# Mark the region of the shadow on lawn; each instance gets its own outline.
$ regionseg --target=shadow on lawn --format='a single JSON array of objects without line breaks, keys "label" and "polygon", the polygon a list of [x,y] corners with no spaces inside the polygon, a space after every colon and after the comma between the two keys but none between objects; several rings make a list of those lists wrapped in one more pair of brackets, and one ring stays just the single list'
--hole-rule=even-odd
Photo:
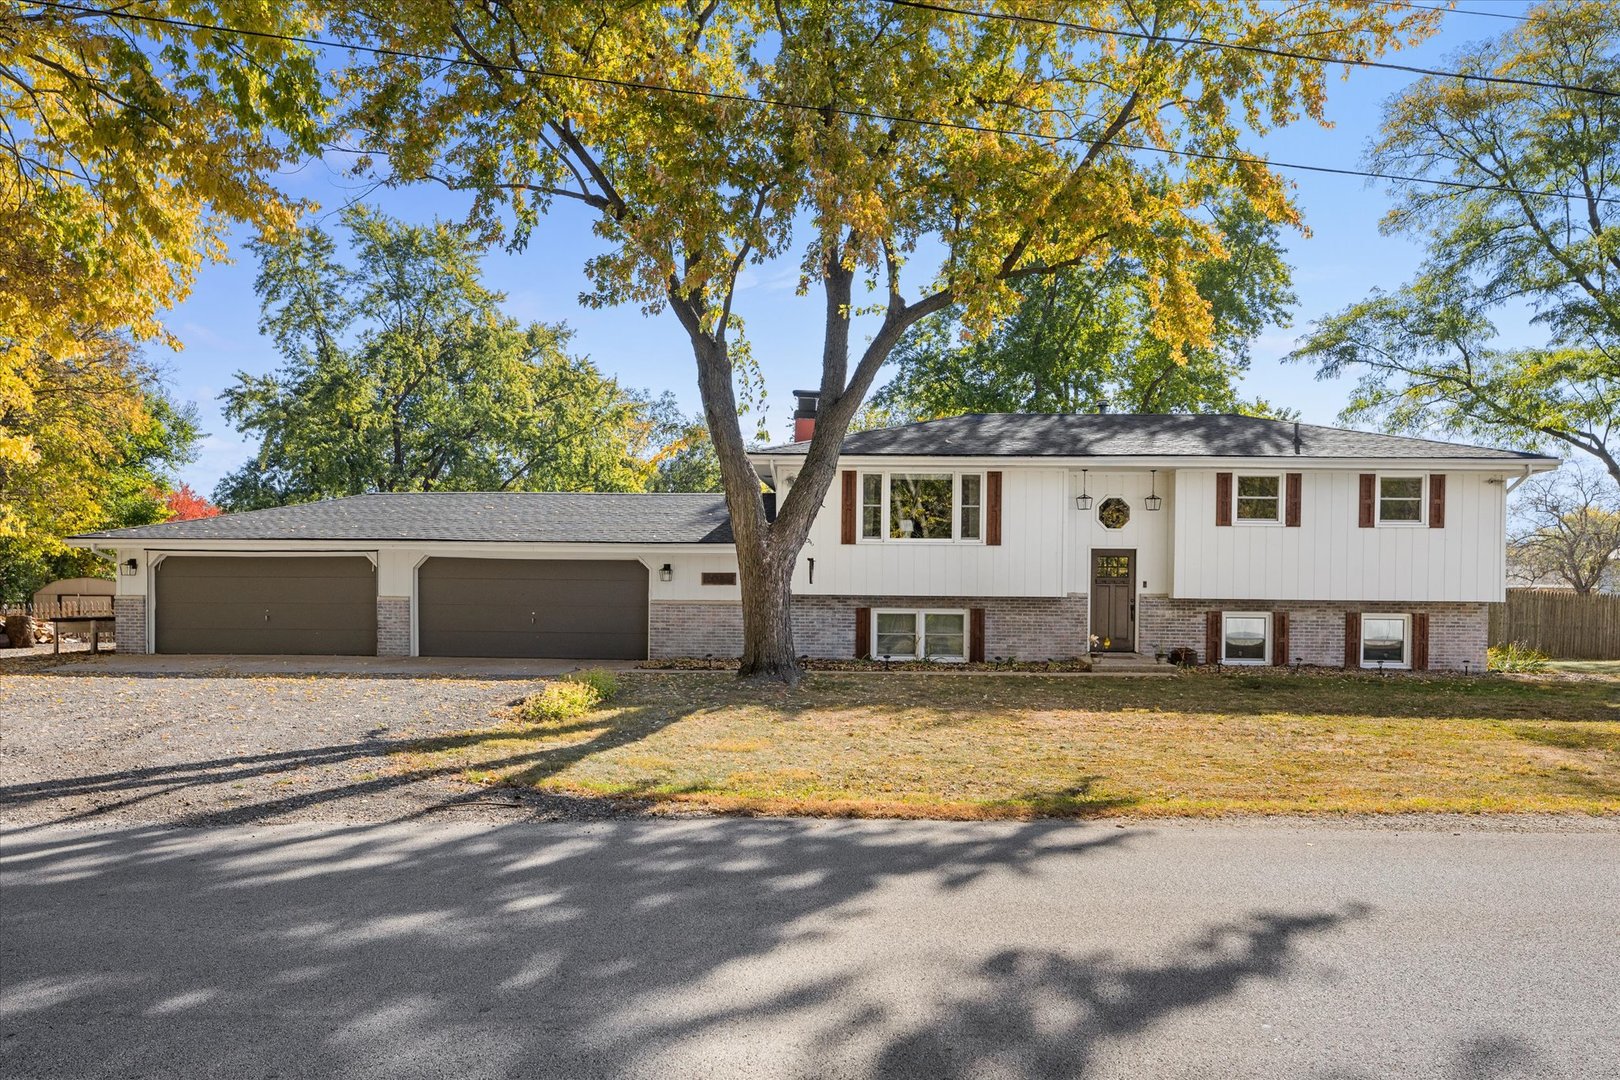
[{"label": "shadow on lawn", "polygon": [[735,822],[614,822],[591,827],[514,826],[448,833],[391,827],[317,833],[132,830],[5,839],[7,973],[0,999],[11,1075],[552,1076],[761,1075],[1086,1077],[1105,1054],[1151,1046],[1156,1028],[1256,984],[1298,976],[1302,946],[1368,914],[1354,904],[1317,911],[1260,911],[1166,936],[1177,944],[1156,960],[1129,960],[1094,945],[1070,947],[1054,914],[1046,931],[996,933],[1003,946],[951,929],[978,905],[1050,873],[1083,888],[1085,865],[1132,844],[1136,831],[1041,824],[934,826],[897,836],[890,825]]}]

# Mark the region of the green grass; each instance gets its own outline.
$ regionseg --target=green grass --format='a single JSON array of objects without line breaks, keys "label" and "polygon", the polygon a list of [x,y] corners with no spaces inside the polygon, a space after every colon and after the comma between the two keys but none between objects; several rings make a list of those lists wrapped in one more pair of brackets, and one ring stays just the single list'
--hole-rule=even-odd
[{"label": "green grass", "polygon": [[1549,660],[1546,666],[1547,671],[1587,675],[1600,675],[1620,678],[1620,660]]},{"label": "green grass", "polygon": [[1207,816],[1235,813],[1541,812],[1620,813],[1620,680],[1517,676],[1458,678],[1267,672],[1141,680],[1034,677],[812,674],[797,691],[741,685],[728,675],[633,673],[608,705],[563,724],[512,722],[423,743],[402,758],[401,769],[448,769],[475,783],[520,785],[579,795],[646,800],[656,806],[750,813],[963,818],[1120,815]]}]

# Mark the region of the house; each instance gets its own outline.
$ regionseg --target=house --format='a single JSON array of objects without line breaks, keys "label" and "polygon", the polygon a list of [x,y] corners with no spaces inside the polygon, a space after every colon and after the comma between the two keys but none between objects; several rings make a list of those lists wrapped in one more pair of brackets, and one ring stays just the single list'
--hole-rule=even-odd
[{"label": "house", "polygon": [[[1065,415],[983,414],[854,433],[843,442],[837,475],[793,573],[795,640],[803,653],[821,657],[1047,658],[1080,655],[1090,647],[1150,653],[1182,647],[1223,663],[1457,669],[1484,665],[1488,604],[1504,598],[1506,491],[1558,460],[1531,454],[1233,415]],[[73,537],[75,544],[116,553],[118,642],[124,651],[622,658],[737,655],[742,631],[736,565],[724,503],[718,495],[527,493],[377,494]],[[802,441],[758,449],[751,456],[764,485],[784,497],[794,483],[808,445]],[[802,393],[797,437],[812,431],[816,395]]]}]

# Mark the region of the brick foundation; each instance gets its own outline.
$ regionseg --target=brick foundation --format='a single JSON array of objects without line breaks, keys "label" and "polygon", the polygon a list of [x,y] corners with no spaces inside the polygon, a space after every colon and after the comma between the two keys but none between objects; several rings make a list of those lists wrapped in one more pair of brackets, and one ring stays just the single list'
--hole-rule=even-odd
[{"label": "brick foundation", "polygon": [[[978,598],[862,597],[797,596],[793,603],[794,641],[800,654],[818,658],[846,658],[854,656],[855,610],[860,607],[889,608],[985,608],[985,654],[987,658],[1046,659],[1079,656],[1086,650],[1087,605],[1085,595],[1056,598],[999,597]],[[740,654],[742,645],[741,606],[732,603],[652,602],[650,616],[650,655],[654,658],[689,657],[732,657]]]},{"label": "brick foundation", "polygon": [[147,635],[146,598],[139,596],[116,596],[113,603],[116,647],[118,652],[128,654],[144,654],[148,652]]},{"label": "brick foundation", "polygon": [[1345,614],[1349,612],[1407,614],[1422,612],[1429,614],[1430,670],[1462,670],[1466,664],[1476,671],[1484,671],[1488,632],[1487,605],[1480,603],[1433,603],[1411,604],[1376,602],[1268,602],[1249,600],[1197,600],[1144,596],[1139,599],[1139,641],[1142,652],[1185,646],[1195,648],[1204,661],[1206,621],[1208,611],[1286,611],[1289,616],[1289,662],[1298,659],[1306,665],[1343,667],[1345,652]]},{"label": "brick foundation", "polygon": [[411,600],[407,597],[379,596],[376,601],[377,625],[377,656],[409,656],[411,652]]}]

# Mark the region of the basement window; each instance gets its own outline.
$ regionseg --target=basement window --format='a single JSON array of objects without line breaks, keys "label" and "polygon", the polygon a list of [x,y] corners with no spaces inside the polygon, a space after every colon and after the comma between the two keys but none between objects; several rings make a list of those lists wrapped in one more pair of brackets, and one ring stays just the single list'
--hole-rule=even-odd
[{"label": "basement window", "polygon": [[948,662],[963,662],[967,655],[967,615],[966,611],[880,610],[874,612],[873,656],[879,659],[900,660],[925,659]]},{"label": "basement window", "polygon": [[1222,615],[1222,650],[1221,663],[1228,665],[1263,665],[1269,662],[1271,643],[1271,621],[1268,613],[1258,612],[1229,612]]},{"label": "basement window", "polygon": [[1376,669],[1402,669],[1410,666],[1410,617],[1405,615],[1363,614],[1361,620],[1361,667]]}]

